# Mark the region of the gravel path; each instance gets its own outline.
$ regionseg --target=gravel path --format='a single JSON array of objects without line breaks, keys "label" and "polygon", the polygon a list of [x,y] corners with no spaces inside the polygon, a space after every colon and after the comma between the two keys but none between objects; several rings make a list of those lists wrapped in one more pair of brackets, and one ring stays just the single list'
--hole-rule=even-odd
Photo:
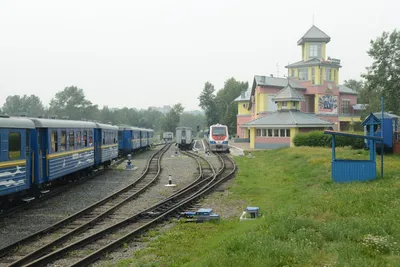
[{"label": "gravel path", "polygon": [[73,214],[117,191],[139,178],[145,167],[149,157],[161,148],[161,145],[155,148],[133,156],[133,163],[138,169],[131,171],[124,171],[125,162],[113,169],[108,171],[104,174],[87,181],[82,184],[72,187],[59,195],[35,204],[27,210],[18,212],[0,221],[0,249],[5,247],[15,242],[40,230],[44,229],[68,216]]}]

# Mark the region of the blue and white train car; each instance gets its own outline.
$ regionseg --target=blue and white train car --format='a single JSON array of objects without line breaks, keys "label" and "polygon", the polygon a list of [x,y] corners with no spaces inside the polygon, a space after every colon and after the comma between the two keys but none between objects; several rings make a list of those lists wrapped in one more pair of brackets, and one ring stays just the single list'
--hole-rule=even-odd
[{"label": "blue and white train car", "polygon": [[136,150],[141,148],[140,144],[141,134],[141,129],[137,127],[131,127],[132,132],[132,136],[131,141],[132,141],[131,148],[132,150]]},{"label": "blue and white train car", "polygon": [[106,124],[96,123],[96,128],[94,132],[95,144],[96,144],[95,153],[95,165],[97,166],[102,164],[109,165],[111,164],[112,160],[118,157],[118,132],[119,128],[116,126],[108,125]]},{"label": "blue and white train car", "polygon": [[55,179],[74,173],[78,174],[80,170],[83,170],[88,168],[94,166],[95,155],[94,138],[94,131],[97,125],[93,122],[79,121],[60,120],[32,118],[30,119],[35,124],[37,136],[37,148],[35,148],[35,159],[39,160],[37,167],[34,171],[35,179],[35,183],[41,184],[50,182]]},{"label": "blue and white train car", "polygon": [[32,133],[36,130],[32,121],[24,118],[18,118],[0,117],[0,202],[6,196],[15,195],[29,188],[35,177],[31,179],[32,163],[32,156],[31,149]]},{"label": "blue and white train car", "polygon": [[118,135],[118,147],[121,154],[127,154],[139,149],[142,148],[141,143],[142,129],[136,127],[126,126],[119,126]]}]

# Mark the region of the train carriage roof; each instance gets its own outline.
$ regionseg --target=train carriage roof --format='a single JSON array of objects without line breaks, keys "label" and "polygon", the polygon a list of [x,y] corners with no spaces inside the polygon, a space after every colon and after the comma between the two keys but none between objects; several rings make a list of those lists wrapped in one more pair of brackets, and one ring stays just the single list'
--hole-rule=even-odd
[{"label": "train carriage roof", "polygon": [[0,117],[0,128],[13,128],[30,129],[34,129],[35,127],[34,123],[30,120],[25,118],[11,117]]},{"label": "train carriage roof", "polygon": [[96,124],[96,128],[111,130],[114,130],[115,131],[119,129],[119,127],[117,126],[107,124],[97,123]]},{"label": "train carriage roof", "polygon": [[142,131],[142,129],[137,127],[134,127],[126,125],[122,125],[118,126],[119,128],[119,130],[131,130],[138,131]]},{"label": "train carriage roof", "polygon": [[83,121],[63,120],[51,119],[31,118],[29,119],[34,123],[37,128],[96,128],[96,123],[93,122]]}]

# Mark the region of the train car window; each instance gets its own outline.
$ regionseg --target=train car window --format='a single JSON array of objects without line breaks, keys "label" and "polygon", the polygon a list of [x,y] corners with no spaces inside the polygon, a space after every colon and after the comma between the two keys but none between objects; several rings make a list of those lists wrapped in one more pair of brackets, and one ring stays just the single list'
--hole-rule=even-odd
[{"label": "train car window", "polygon": [[8,138],[8,156],[10,160],[19,159],[21,155],[21,134],[18,132],[10,132]]},{"label": "train car window", "polygon": [[93,130],[89,130],[89,146],[93,146]]},{"label": "train car window", "polygon": [[79,129],[76,133],[76,145],[77,149],[80,149],[81,147],[82,142],[81,137],[81,132]]},{"label": "train car window", "polygon": [[65,151],[66,149],[66,132],[65,130],[61,130],[61,134],[60,147],[60,151]]},{"label": "train car window", "polygon": [[57,130],[53,130],[51,133],[51,146],[52,152],[58,152],[58,134]]},{"label": "train car window", "polygon": [[84,130],[83,135],[83,146],[86,147],[88,146],[87,137],[87,130]]},{"label": "train car window", "polygon": [[103,131],[102,138],[102,144],[105,145],[106,133],[107,132]]},{"label": "train car window", "polygon": [[114,144],[117,143],[116,136],[116,132],[113,132],[113,138]]},{"label": "train car window", "polygon": [[75,141],[74,130],[70,130],[69,133],[69,150],[73,150],[75,147]]}]

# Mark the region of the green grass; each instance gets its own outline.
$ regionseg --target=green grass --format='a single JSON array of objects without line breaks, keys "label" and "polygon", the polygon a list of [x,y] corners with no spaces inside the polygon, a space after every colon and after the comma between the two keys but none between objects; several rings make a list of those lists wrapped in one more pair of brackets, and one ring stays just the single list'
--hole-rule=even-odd
[{"label": "green grass", "polygon": [[[400,240],[400,156],[385,156],[385,177],[371,182],[344,184],[336,184],[331,181],[330,167],[331,163],[331,150],[324,148],[301,148],[297,148],[251,152],[256,158],[250,159],[245,157],[237,158],[239,172],[231,189],[231,194],[224,199],[226,205],[240,199],[252,206],[259,206],[264,217],[251,221],[239,221],[240,212],[234,220],[221,219],[221,223],[189,224],[178,223],[176,227],[154,239],[146,249],[138,250],[131,259],[121,261],[117,266],[400,266],[399,244]],[[368,152],[339,148],[337,152],[337,158],[351,158],[364,159],[368,158]]]}]

